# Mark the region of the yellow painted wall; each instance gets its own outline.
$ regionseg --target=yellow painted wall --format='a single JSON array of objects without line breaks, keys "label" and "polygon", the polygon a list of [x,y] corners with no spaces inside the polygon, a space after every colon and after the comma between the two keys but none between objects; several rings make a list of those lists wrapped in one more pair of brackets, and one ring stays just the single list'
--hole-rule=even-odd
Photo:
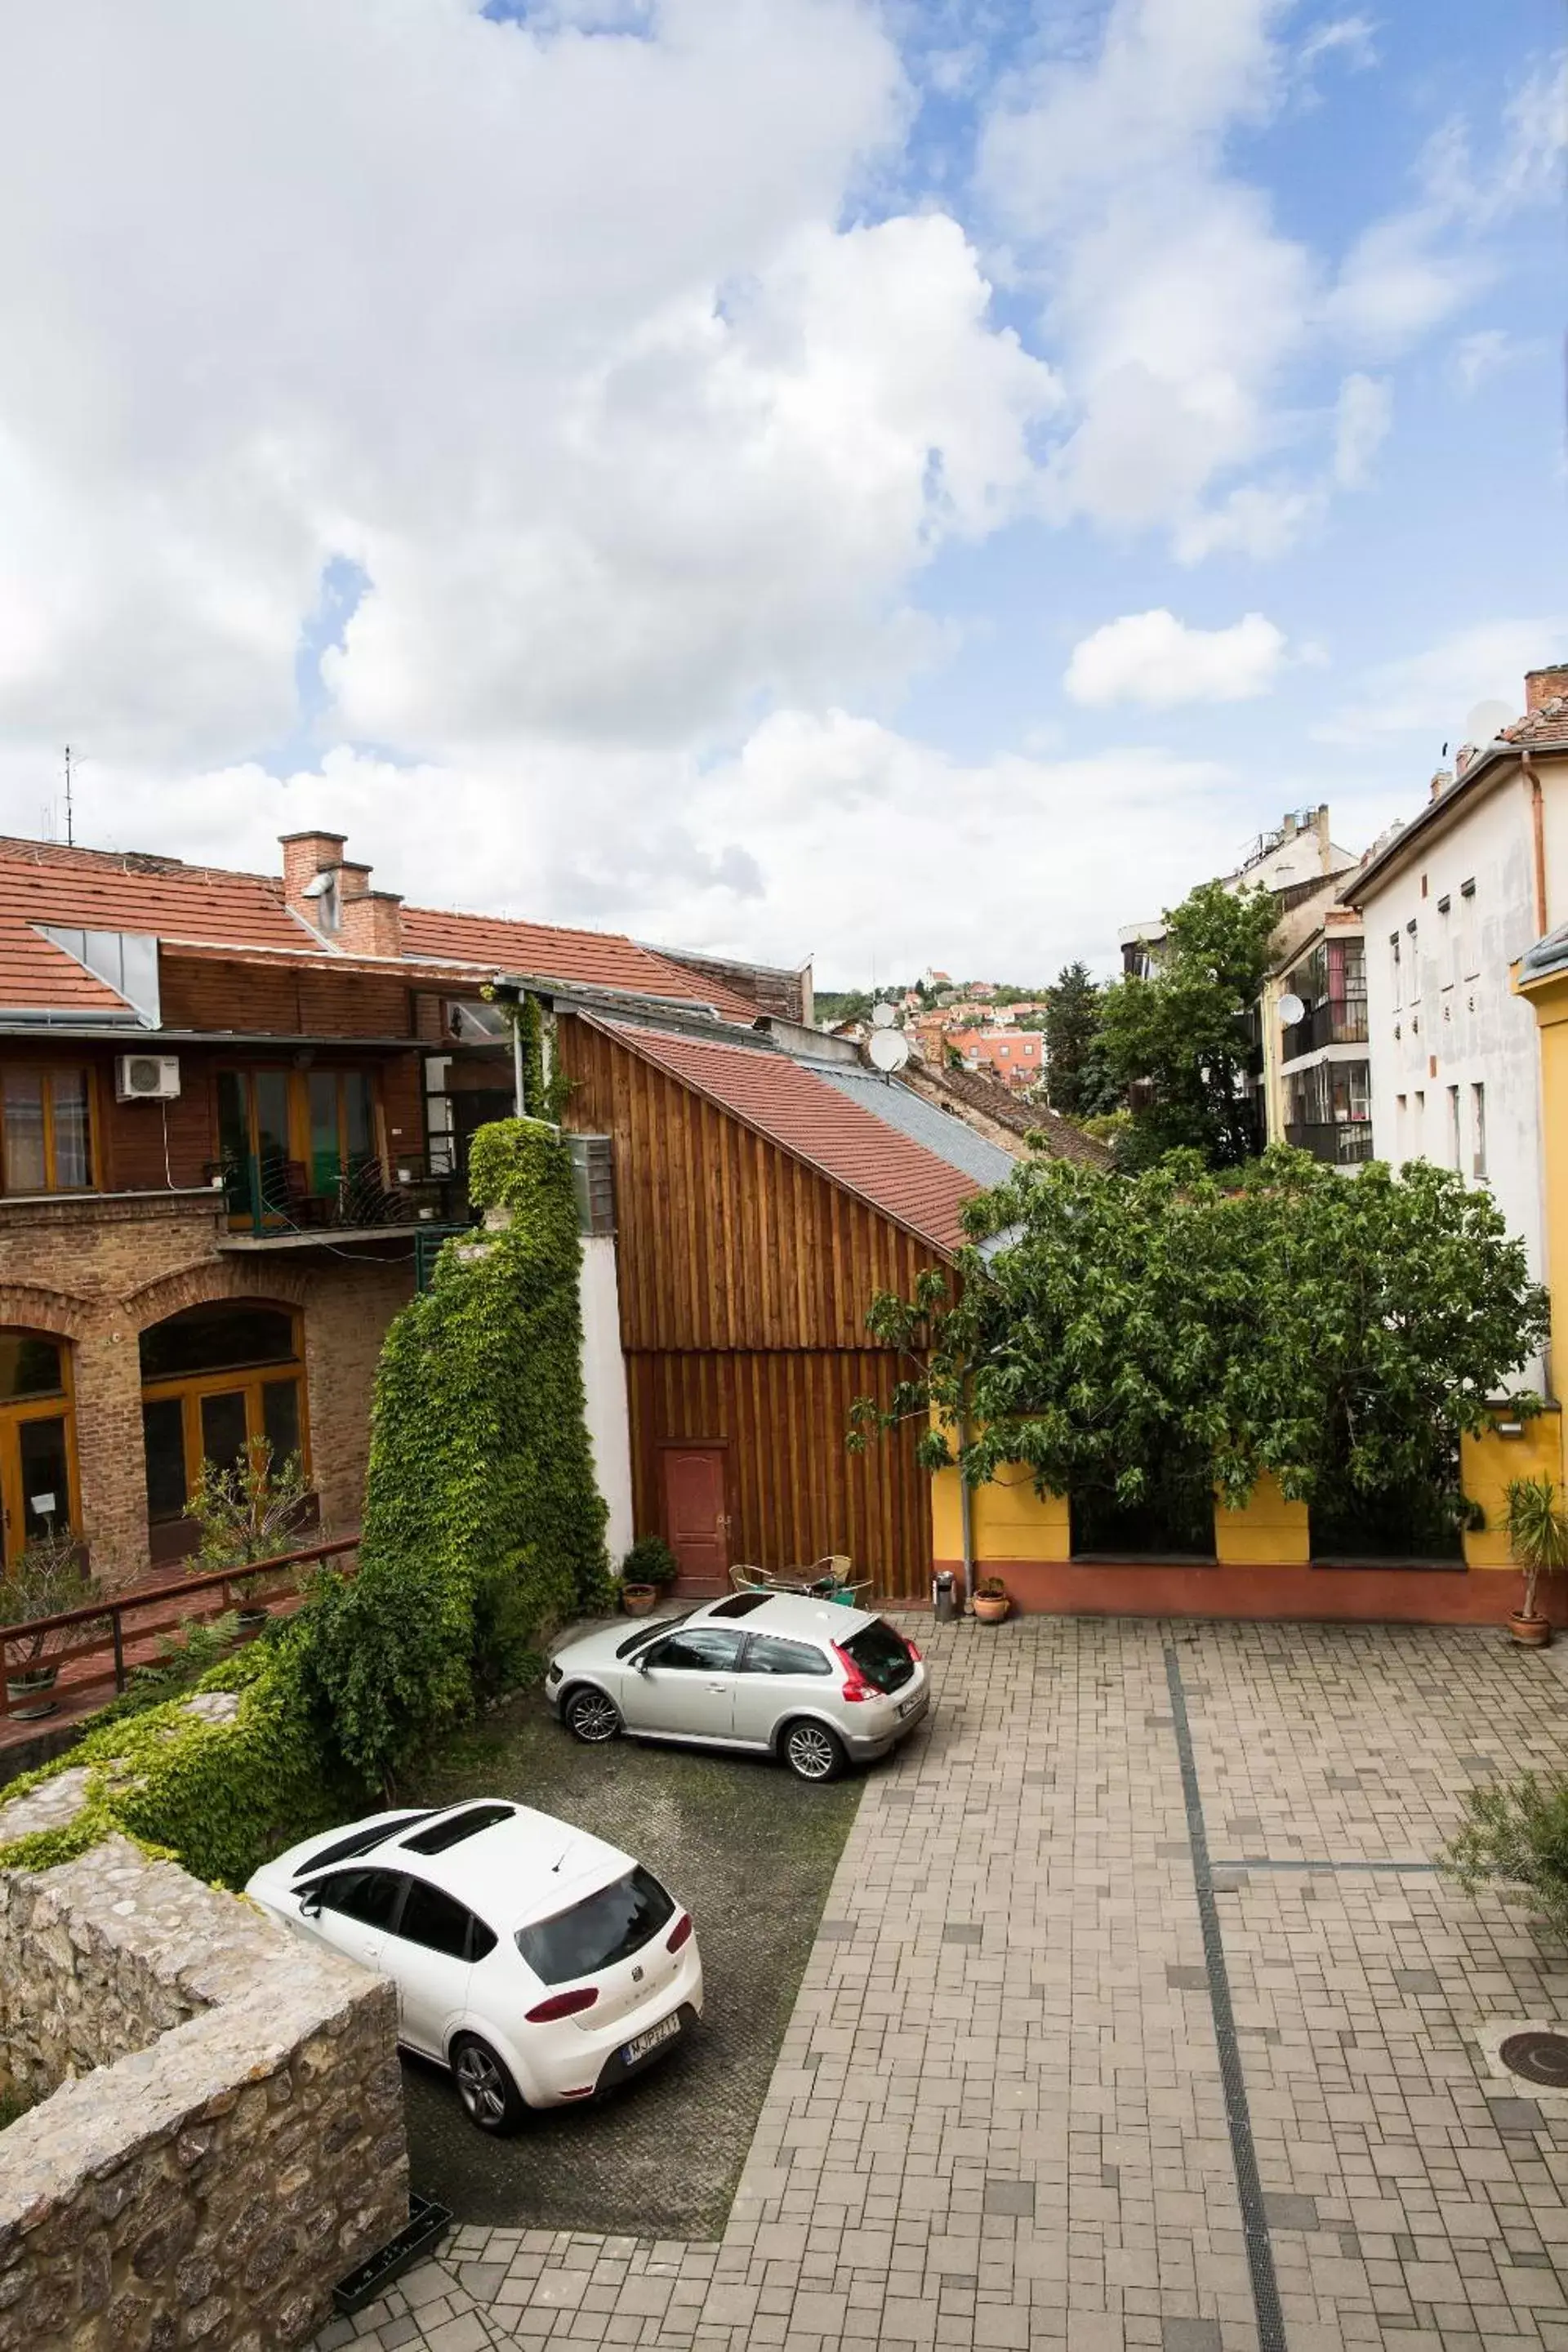
[{"label": "yellow painted wall", "polygon": [[[1065,1561],[1070,1558],[1069,1510],[1067,1497],[1038,1496],[1026,1467],[1008,1465],[994,1480],[973,1490],[971,1500],[974,1558],[977,1562],[1005,1562],[1008,1560]],[[959,1472],[955,1469],[939,1473],[932,1481],[933,1554],[939,1559],[960,1559],[963,1554]]]},{"label": "yellow painted wall", "polygon": [[1552,1288],[1551,1382],[1555,1391],[1568,1375],[1568,977],[1551,981],[1527,992],[1539,1024],[1542,1082],[1545,1277]]},{"label": "yellow painted wall", "polygon": [[1563,1478],[1563,1417],[1554,1408],[1523,1423],[1521,1434],[1516,1438],[1500,1437],[1493,1428],[1478,1436],[1461,1438],[1461,1486],[1466,1497],[1483,1507],[1488,1523],[1483,1530],[1464,1533],[1466,1564],[1472,1569],[1508,1569],[1511,1564],[1506,1530],[1506,1488],[1511,1480],[1545,1475],[1559,1483]]},{"label": "yellow painted wall", "polygon": [[1269,1567],[1305,1566],[1310,1562],[1308,1506],[1286,1499],[1273,1475],[1266,1474],[1258,1482],[1246,1507],[1231,1510],[1216,1498],[1215,1516],[1216,1559],[1221,1565]]}]

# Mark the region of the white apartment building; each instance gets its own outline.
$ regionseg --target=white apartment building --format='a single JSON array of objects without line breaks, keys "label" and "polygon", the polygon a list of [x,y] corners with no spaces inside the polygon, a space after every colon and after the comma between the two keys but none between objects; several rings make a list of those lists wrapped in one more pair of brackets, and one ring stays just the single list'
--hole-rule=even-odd
[{"label": "white apartment building", "polygon": [[1540,1063],[1534,1012],[1512,991],[1512,967],[1532,944],[1568,918],[1568,668],[1566,665],[1528,675],[1525,718],[1481,748],[1464,747],[1452,772],[1438,771],[1421,814],[1375,845],[1341,895],[1363,919],[1373,1126],[1378,1156],[1396,1164],[1420,1157],[1487,1183],[1512,1229],[1525,1241],[1533,1273],[1550,1280],[1544,1243]]}]

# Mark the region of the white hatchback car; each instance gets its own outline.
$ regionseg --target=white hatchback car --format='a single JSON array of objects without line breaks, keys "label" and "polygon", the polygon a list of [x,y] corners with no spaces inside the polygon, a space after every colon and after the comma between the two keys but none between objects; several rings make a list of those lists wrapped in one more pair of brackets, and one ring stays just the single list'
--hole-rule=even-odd
[{"label": "white hatchback car", "polygon": [[593,1743],[625,1734],[774,1754],[806,1781],[831,1780],[850,1762],[874,1761],[913,1730],[929,1709],[929,1684],[920,1650],[889,1622],[869,1612],[813,1597],[751,1592],[731,1594],[679,1617],[603,1630],[570,1643],[552,1658],[544,1684],[548,1701],[576,1738]]},{"label": "white hatchback car", "polygon": [[703,2008],[702,1969],[691,1917],[647,1869],[607,1843],[552,1817],[505,1801],[482,1801],[434,1811],[384,1812],[304,1841],[255,1873],[245,1892],[277,1919],[389,1977],[396,1987],[400,2043],[450,2068],[468,2118],[492,2134],[515,2128],[526,2110],[587,2099],[634,2074],[692,2029]]}]

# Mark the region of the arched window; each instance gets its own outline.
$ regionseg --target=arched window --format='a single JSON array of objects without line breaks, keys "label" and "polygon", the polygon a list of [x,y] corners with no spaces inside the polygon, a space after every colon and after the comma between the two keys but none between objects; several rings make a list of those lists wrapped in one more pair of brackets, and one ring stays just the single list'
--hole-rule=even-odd
[{"label": "arched window", "polygon": [[0,1565],[9,1564],[30,1544],[77,1527],[78,1519],[70,1350],[68,1342],[45,1333],[0,1327]]},{"label": "arched window", "polygon": [[189,1308],[143,1330],[140,1338],[143,1429],[149,1513],[154,1557],[168,1559],[191,1547],[194,1533],[181,1522],[205,1458],[227,1470],[242,1462],[247,1440],[263,1436],[270,1441],[275,1466],[297,1453],[308,1467],[308,1434],[305,1423],[300,1318],[295,1311],[259,1301],[226,1300]]}]

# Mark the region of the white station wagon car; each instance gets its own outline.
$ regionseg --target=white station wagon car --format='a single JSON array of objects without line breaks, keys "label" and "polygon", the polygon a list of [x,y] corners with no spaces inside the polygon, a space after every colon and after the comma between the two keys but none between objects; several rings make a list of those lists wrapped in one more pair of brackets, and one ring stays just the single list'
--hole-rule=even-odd
[{"label": "white station wagon car", "polygon": [[579,1740],[596,1742],[625,1734],[775,1754],[809,1782],[833,1780],[851,1762],[868,1762],[885,1754],[918,1725],[929,1706],[928,1678],[918,1647],[886,1621],[867,1612],[805,1596],[742,1592],[702,1605],[680,1617],[599,1631],[566,1645],[551,1662],[544,1686],[551,1706]]},{"label": "white station wagon car", "polygon": [[483,1800],[435,1811],[384,1812],[304,1841],[255,1873],[245,1891],[275,1918],[389,1977],[397,1990],[399,2042],[452,2070],[465,2111],[479,2128],[497,2134],[515,2127],[527,2109],[585,2100],[634,2074],[693,2028],[703,2008],[703,1973],[691,1917],[650,1873],[626,1853],[556,1819],[506,1801]]}]

